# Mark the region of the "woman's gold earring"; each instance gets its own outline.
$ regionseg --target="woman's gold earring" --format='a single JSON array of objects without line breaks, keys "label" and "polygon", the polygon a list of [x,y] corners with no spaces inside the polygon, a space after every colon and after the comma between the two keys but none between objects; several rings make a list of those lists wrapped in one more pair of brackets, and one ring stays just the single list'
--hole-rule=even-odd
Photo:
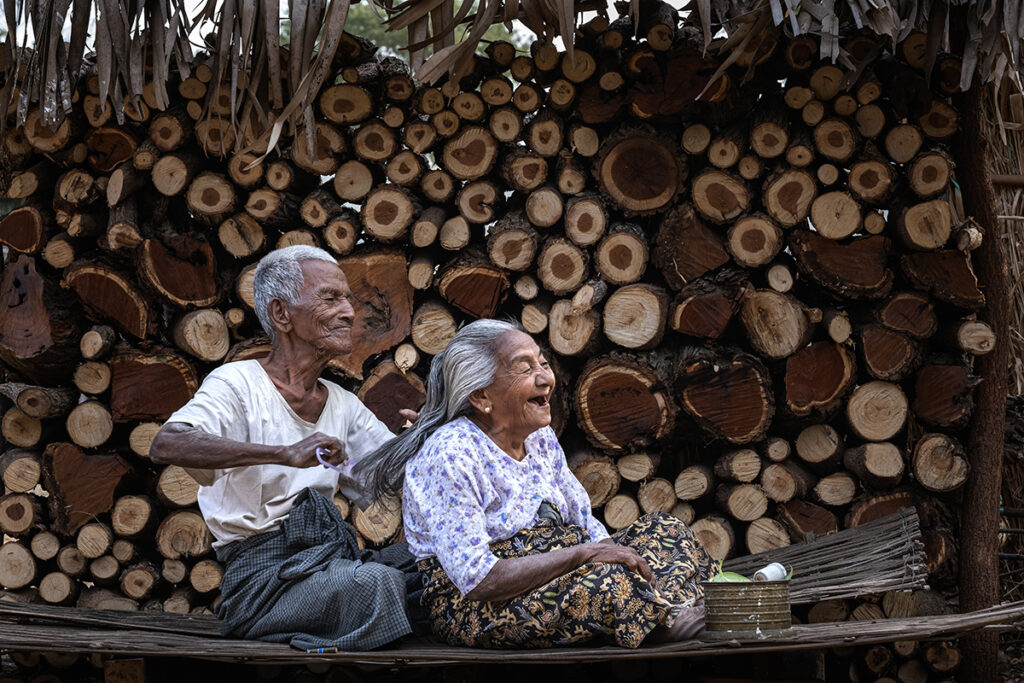
[{"label": "woman's gold earring", "polygon": [[484,412],[488,414],[490,414],[492,410],[492,406],[488,405],[485,409]]}]

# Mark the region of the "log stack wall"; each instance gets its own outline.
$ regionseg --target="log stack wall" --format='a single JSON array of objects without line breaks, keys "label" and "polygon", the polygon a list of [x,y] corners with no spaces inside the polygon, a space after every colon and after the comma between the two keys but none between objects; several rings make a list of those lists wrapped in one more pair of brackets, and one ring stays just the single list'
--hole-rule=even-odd
[{"label": "log stack wall", "polygon": [[[560,386],[552,415],[573,470],[588,489],[598,518],[617,530],[648,511],[670,512],[690,523],[717,559],[770,549],[869,521],[911,504],[921,515],[933,586],[953,585],[956,568],[957,493],[969,475],[963,445],[972,414],[973,358],[992,350],[995,337],[975,313],[985,301],[970,260],[983,235],[961,210],[947,144],[958,128],[956,59],[944,57],[942,73],[927,74],[911,48],[890,53],[863,35],[849,40],[856,73],[811,60],[806,38],[754,46],[733,64],[717,63],[683,32],[632,36],[629,25],[585,30],[572,58],[543,47],[509,60],[481,56],[464,80],[426,87],[352,37],[312,116],[287,125],[278,148],[262,156],[260,122],[221,119],[215,101],[232,87],[201,80],[209,69],[175,84],[172,108],[140,107],[121,125],[98,103],[96,79],[84,78],[69,118],[55,133],[38,126],[38,111],[2,142],[13,173],[5,194],[24,203],[0,219],[0,239],[7,251],[0,289],[0,358],[4,371],[0,519],[5,536],[2,585],[51,602],[186,611],[214,605],[220,571],[195,504],[196,474],[147,461],[148,446],[159,426],[220,363],[261,356],[269,347],[253,312],[252,272],[261,255],[281,246],[313,243],[336,255],[350,282],[359,320],[352,354],[332,361],[330,373],[398,431],[398,409],[420,406],[426,369],[461,324],[485,316],[516,318],[549,352]],[[337,503],[368,545],[387,544],[398,534],[397,519],[384,508],[360,510],[339,497]]]}]

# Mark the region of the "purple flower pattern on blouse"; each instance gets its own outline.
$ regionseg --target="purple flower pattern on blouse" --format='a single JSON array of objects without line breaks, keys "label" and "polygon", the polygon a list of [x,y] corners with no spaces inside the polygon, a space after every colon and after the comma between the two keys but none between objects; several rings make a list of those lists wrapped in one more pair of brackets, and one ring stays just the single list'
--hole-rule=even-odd
[{"label": "purple flower pattern on blouse", "polygon": [[407,464],[403,498],[403,518],[406,537],[411,551],[418,560],[436,556],[446,573],[464,596],[485,578],[498,560],[488,548],[490,543],[510,538],[519,531],[536,525],[538,508],[545,499],[560,511],[565,524],[576,524],[588,530],[592,541],[599,541],[610,536],[602,524],[593,517],[587,492],[568,468],[564,453],[553,430],[545,427],[530,435],[525,442],[526,456],[521,462],[511,458],[468,418],[460,417],[439,428]]}]

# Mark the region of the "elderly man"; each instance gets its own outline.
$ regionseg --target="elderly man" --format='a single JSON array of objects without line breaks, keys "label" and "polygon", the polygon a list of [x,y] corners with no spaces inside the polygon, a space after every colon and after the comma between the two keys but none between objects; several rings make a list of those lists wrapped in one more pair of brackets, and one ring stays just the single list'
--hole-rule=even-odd
[{"label": "elderly man", "polygon": [[350,351],[354,311],[346,278],[334,259],[322,249],[296,245],[270,253],[260,262],[254,277],[255,311],[272,344],[265,358],[228,363],[210,373],[192,400],[170,417],[151,446],[151,460],[204,471],[198,504],[213,534],[218,557],[226,566],[218,612],[226,635],[290,643],[302,649],[328,648],[363,650],[379,647],[412,631],[407,605],[416,606],[422,582],[404,542],[379,552],[359,550],[354,532],[331,502],[337,488],[361,506],[369,503],[365,489],[350,468],[394,435],[352,394],[319,377],[330,359]]}]

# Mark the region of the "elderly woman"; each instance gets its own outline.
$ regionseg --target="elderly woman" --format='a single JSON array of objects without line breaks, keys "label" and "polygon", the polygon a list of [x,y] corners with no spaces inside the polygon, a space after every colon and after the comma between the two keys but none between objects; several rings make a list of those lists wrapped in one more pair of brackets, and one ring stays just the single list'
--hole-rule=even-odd
[{"label": "elderly woman", "polygon": [[481,319],[462,328],[430,367],[426,402],[414,427],[377,451],[372,459],[373,480],[378,492],[398,491],[404,480],[403,511],[406,538],[424,576],[423,606],[429,611],[434,634],[450,644],[497,648],[562,646],[600,638],[633,648],[644,642],[688,639],[703,627],[702,581],[713,573],[713,562],[681,521],[669,515],[651,514],[611,537],[592,514],[587,494],[571,472],[552,428],[549,398],[556,382],[548,363],[532,338],[510,323]]}]

